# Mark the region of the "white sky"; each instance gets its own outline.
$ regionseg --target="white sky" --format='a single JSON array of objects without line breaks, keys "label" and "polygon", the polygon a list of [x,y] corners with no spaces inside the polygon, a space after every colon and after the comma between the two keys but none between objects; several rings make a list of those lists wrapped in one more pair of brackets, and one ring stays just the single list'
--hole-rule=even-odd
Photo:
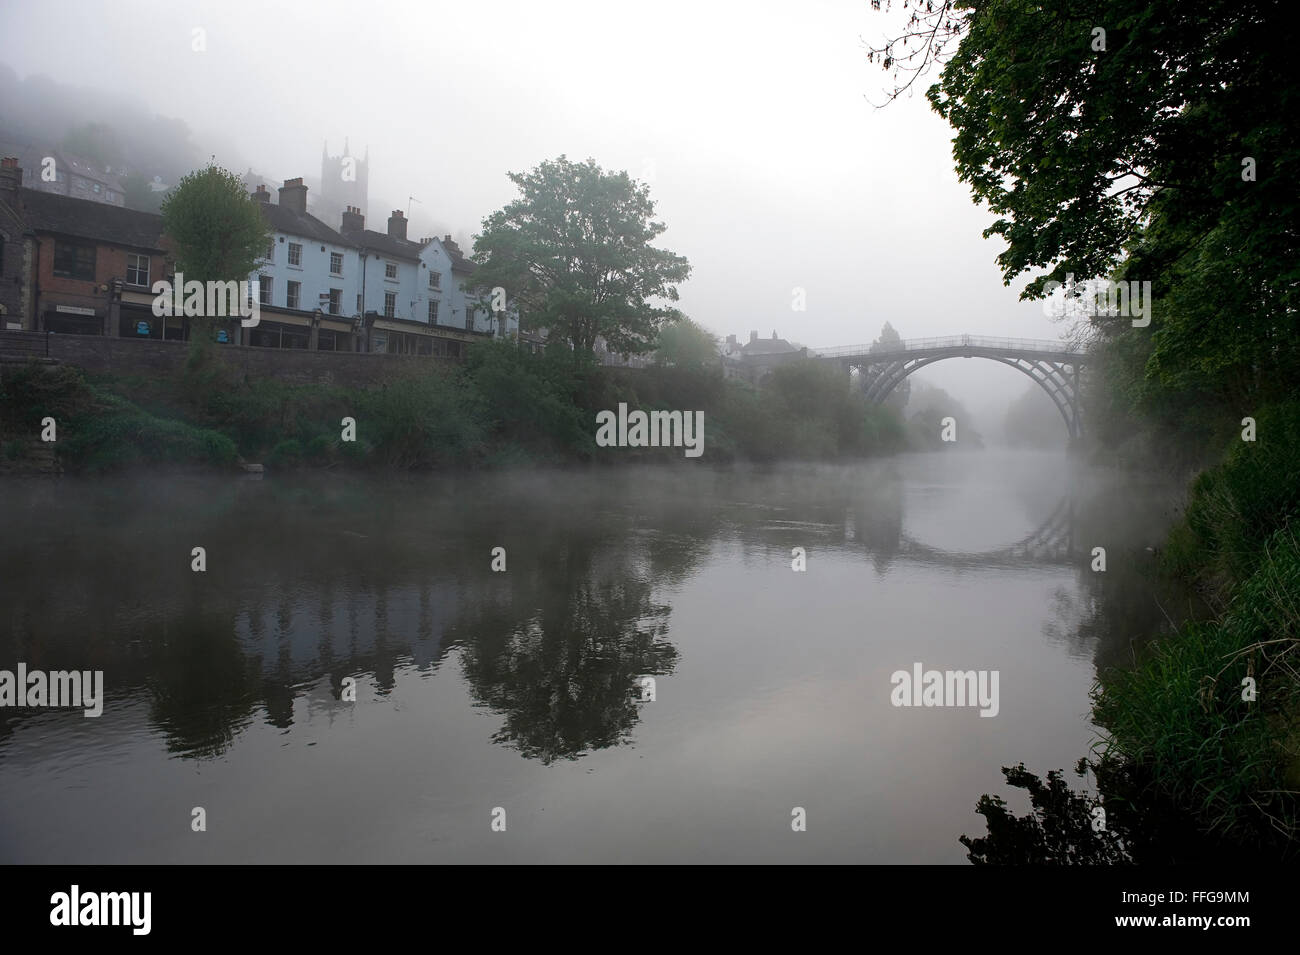
[{"label": "white sky", "polygon": [[[878,110],[888,78],[866,60],[863,41],[879,39],[903,12],[873,13],[867,0],[801,0],[797,3],[661,0],[633,5],[602,0],[487,0],[252,2],[0,0],[0,59],[23,77],[44,72],[62,83],[121,90],[137,97],[142,108],[186,120],[199,144],[233,166],[240,159],[271,179],[319,175],[322,140],[336,153],[347,136],[355,154],[369,145],[371,163],[369,225],[382,230],[389,210],[416,196],[414,235],[421,211],[472,235],[484,217],[516,195],[506,176],[563,153],[649,180],[659,216],[669,227],[659,243],[689,258],[694,275],[681,289],[683,310],[719,335],[773,334],[816,347],[869,342],[887,319],[907,338],[959,334],[1055,339],[1063,330],[1043,315],[1041,304],[1016,301],[1021,281],[1004,288],[994,260],[1002,245],[979,235],[993,218],[975,205],[952,171],[949,127],[930,110],[921,92]],[[1024,391],[1029,379],[995,362],[953,360],[927,368],[926,375],[976,411]],[[190,49],[195,27],[206,29],[207,52]],[[791,310],[794,287],[806,289],[807,311]]]}]

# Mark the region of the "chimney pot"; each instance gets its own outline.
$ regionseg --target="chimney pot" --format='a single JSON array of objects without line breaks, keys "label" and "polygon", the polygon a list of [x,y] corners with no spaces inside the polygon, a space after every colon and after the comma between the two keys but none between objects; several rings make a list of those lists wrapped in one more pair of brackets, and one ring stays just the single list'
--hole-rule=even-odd
[{"label": "chimney pot", "polygon": [[388,236],[404,240],[407,238],[407,223],[401,210],[394,210],[388,221]]},{"label": "chimney pot", "polygon": [[284,185],[279,188],[280,205],[300,214],[306,214],[306,198],[308,189],[304,184],[301,176],[293,179],[285,180]]},{"label": "chimney pot", "polygon": [[345,211],[342,216],[340,231],[345,233],[354,232],[359,232],[364,230],[364,217],[360,212],[359,207],[353,206],[347,206]]}]

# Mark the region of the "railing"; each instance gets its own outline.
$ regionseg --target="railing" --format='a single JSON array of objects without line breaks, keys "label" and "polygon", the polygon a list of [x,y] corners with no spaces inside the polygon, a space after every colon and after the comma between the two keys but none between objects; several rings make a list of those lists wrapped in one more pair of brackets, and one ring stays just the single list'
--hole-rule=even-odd
[{"label": "railing", "polygon": [[830,358],[874,354],[886,354],[946,348],[975,347],[1006,351],[1044,352],[1080,354],[1085,350],[1081,347],[1067,342],[983,337],[967,335],[938,338],[916,339],[885,343],[843,346],[833,348],[809,350],[814,357]]}]

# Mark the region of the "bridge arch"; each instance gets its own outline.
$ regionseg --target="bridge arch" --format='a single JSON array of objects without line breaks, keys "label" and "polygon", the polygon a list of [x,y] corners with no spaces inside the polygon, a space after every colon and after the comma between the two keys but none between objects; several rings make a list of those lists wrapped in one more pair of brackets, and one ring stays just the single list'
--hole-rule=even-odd
[{"label": "bridge arch", "polygon": [[897,385],[918,369],[948,358],[961,357],[986,358],[1010,366],[1028,376],[1046,392],[1062,416],[1071,439],[1082,438],[1083,426],[1080,410],[1079,371],[1086,357],[1084,352],[1060,343],[959,336],[954,338],[902,341],[886,345],[852,346],[818,352],[818,358],[839,362],[850,375],[853,367],[859,367],[863,393],[873,401],[883,402]]}]

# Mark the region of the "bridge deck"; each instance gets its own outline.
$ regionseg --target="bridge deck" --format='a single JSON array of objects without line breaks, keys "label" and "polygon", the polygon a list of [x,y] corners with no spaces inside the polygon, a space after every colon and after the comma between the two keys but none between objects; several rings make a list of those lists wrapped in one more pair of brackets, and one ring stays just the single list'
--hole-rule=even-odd
[{"label": "bridge deck", "polygon": [[1085,354],[1083,347],[1064,342],[1003,338],[964,335],[939,338],[914,339],[884,344],[869,344],[810,350],[812,357],[832,359],[857,358],[876,360],[890,360],[913,352],[959,352],[966,349],[998,352],[1004,354],[1047,355],[1057,358],[1079,357]]}]

